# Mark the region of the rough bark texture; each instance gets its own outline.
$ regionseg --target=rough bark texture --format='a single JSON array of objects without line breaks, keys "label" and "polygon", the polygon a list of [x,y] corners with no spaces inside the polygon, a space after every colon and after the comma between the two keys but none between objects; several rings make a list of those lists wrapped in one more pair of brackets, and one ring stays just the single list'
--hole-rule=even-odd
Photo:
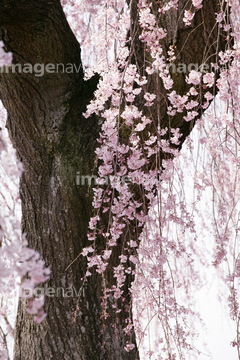
[{"label": "rough bark texture", "polygon": [[[88,190],[85,186],[76,186],[76,173],[91,174],[95,157],[94,153],[99,127],[97,118],[85,119],[82,114],[96,87],[96,78],[84,84],[82,71],[71,73],[52,73],[37,77],[33,74],[16,73],[0,74],[1,98],[8,112],[8,127],[11,138],[25,169],[21,182],[22,209],[23,213],[22,230],[27,233],[28,245],[39,251],[46,264],[51,267],[52,273],[48,286],[59,290],[58,296],[46,297],[46,310],[48,316],[41,325],[37,325],[25,311],[26,303],[20,299],[15,336],[15,360],[59,360],[63,359],[90,360],[127,360],[139,358],[136,349],[128,353],[124,350],[125,338],[123,332],[124,320],[129,314],[129,302],[124,303],[120,320],[112,318],[104,328],[101,318],[101,293],[102,279],[96,273],[90,278],[79,301],[80,311],[74,323],[72,319],[76,307],[77,297],[67,296],[67,289],[73,288],[78,292],[81,287],[86,265],[81,258],[66,270],[68,266],[87,244],[87,236],[88,222],[92,212],[91,205],[91,194],[86,197]],[[0,16],[1,36],[7,51],[12,51],[14,55],[14,63],[26,64],[69,63],[81,65],[79,45],[69,27],[58,0],[5,0],[0,2]],[[175,42],[181,62],[192,63],[201,62],[207,56],[224,49],[224,41],[219,41],[214,19],[218,8],[218,0],[212,0],[196,14],[194,27],[187,29],[177,21],[179,13],[172,12],[166,17],[162,16],[158,21],[167,28],[169,36],[165,46]],[[160,109],[161,124],[165,127],[170,121],[166,114],[166,105],[165,92],[159,78],[154,76],[149,86],[158,93],[159,101],[156,111],[156,123],[158,118]],[[144,46],[135,39],[134,48],[135,61],[142,68],[146,54]],[[185,124],[181,115],[171,120],[171,127],[180,127],[184,134],[182,143],[194,124]],[[133,2],[132,15],[135,33],[133,38],[137,39],[139,32],[137,21],[137,2]],[[177,89],[184,93],[186,88],[181,89],[183,83],[181,78]],[[188,2],[189,1],[180,1],[180,12]],[[117,334],[112,325],[116,323],[117,327]]]}]

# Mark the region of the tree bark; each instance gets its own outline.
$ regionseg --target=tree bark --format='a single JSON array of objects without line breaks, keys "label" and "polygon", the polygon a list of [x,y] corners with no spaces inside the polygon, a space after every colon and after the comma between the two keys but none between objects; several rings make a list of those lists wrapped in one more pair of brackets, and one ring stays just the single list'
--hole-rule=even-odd
[{"label": "tree bark", "polygon": [[[138,353],[136,349],[128,353],[124,349],[126,337],[123,331],[125,320],[131,313],[129,298],[122,306],[121,316],[117,319],[113,316],[105,325],[101,318],[102,277],[95,272],[89,279],[87,285],[83,285],[82,297],[70,296],[73,289],[78,293],[81,288],[87,262],[81,258],[68,267],[88,243],[87,236],[89,219],[92,213],[92,195],[86,186],[76,186],[76,175],[78,171],[82,174],[91,175],[94,164],[96,141],[100,130],[97,116],[85,119],[82,114],[93,95],[97,82],[96,77],[85,83],[83,79],[79,45],[70,29],[58,0],[3,0],[0,5],[0,16],[1,36],[7,50],[14,54],[14,64],[75,64],[81,71],[70,73],[46,73],[42,76],[26,73],[11,72],[0,74],[0,84],[1,98],[8,112],[7,126],[13,143],[23,164],[25,170],[21,180],[20,190],[22,202],[22,230],[27,233],[28,245],[38,251],[51,269],[51,278],[46,287],[55,289],[55,296],[46,296],[45,311],[49,314],[42,324],[37,325],[26,311],[26,302],[20,298],[16,326],[14,360],[54,359],[105,360],[138,359]],[[179,12],[171,11],[169,15],[159,17],[159,23],[166,27],[168,35],[165,45],[167,51],[169,45],[175,43],[182,63],[201,62],[206,53],[213,56],[225,48],[225,41],[217,41],[219,35],[215,23],[215,12],[219,11],[218,0],[213,0],[196,13],[194,27],[187,29],[177,19],[184,7],[189,5],[187,0],[181,0]],[[183,122],[183,113],[170,120],[166,113],[166,92],[159,78],[155,74],[150,82],[148,90],[159,94],[161,126],[179,127],[183,134],[179,148],[195,124]],[[134,52],[132,60],[143,69],[146,56],[145,46],[137,39],[140,31],[138,24],[137,2],[132,1]],[[176,84],[177,89],[182,95],[187,89],[182,77]],[[73,320],[77,301],[80,309],[74,322]],[[132,279],[130,277],[126,286],[126,292],[129,287]],[[116,265],[118,257],[116,252],[114,263]],[[156,108],[156,120],[159,114]],[[135,342],[134,334],[131,342]]]}]

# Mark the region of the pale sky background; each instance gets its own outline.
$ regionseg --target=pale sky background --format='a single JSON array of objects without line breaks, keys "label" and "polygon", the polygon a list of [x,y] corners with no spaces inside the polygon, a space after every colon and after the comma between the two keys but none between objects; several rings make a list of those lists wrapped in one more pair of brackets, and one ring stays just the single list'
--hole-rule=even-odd
[{"label": "pale sky background", "polygon": [[[237,347],[233,348],[230,344],[236,337],[236,328],[235,323],[229,318],[229,309],[227,305],[227,298],[229,291],[223,280],[219,277],[218,270],[213,267],[206,269],[199,265],[200,276],[205,278],[203,288],[195,293],[194,288],[192,295],[196,303],[196,310],[198,310],[202,319],[205,324],[205,328],[197,327],[199,334],[198,341],[194,341],[194,346],[203,353],[194,357],[190,355],[184,360],[238,360]],[[190,135],[193,141],[195,147],[192,153],[184,143],[179,160],[182,169],[184,169],[184,180],[183,180],[186,199],[187,203],[190,205],[194,198],[193,181],[196,168],[194,164],[198,163],[198,169],[204,169],[204,165],[209,158],[209,155],[204,146],[199,144],[199,131],[196,126]],[[213,235],[209,232],[207,228],[203,228],[201,225],[202,220],[195,214],[195,219],[198,244],[203,250],[208,262],[214,260],[208,255],[212,253],[215,241]],[[205,222],[211,226],[209,220],[211,220],[211,188],[202,192],[198,208],[203,216]],[[155,349],[153,344],[161,336],[157,326],[153,323],[148,336],[147,336],[143,345],[146,349],[151,344],[151,350]],[[177,192],[180,188],[177,173],[173,181]],[[141,360],[147,360],[148,358],[142,348],[142,355]],[[220,103],[217,99],[216,106],[220,108]],[[220,301],[221,296],[226,295],[224,300]],[[157,360],[154,356],[150,359]]]}]

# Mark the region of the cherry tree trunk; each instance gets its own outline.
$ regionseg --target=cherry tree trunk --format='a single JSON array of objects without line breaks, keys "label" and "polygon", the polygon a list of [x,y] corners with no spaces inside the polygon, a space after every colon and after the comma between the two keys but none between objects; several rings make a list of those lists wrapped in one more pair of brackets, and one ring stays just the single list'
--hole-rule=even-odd
[{"label": "cherry tree trunk", "polygon": [[[8,120],[7,124],[11,139],[25,168],[21,181],[20,190],[22,202],[22,231],[26,232],[29,246],[38,251],[51,269],[51,277],[45,289],[45,310],[48,315],[39,326],[26,311],[26,301],[20,298],[16,324],[14,360],[68,360],[72,359],[79,360],[133,360],[139,358],[137,348],[129,352],[125,352],[126,338],[123,329],[126,325],[124,320],[131,316],[130,301],[127,296],[121,314],[117,319],[113,312],[107,322],[103,322],[101,304],[102,290],[102,277],[95,272],[84,285],[82,280],[86,270],[86,261],[80,256],[77,261],[72,262],[88,244],[87,237],[89,219],[92,214],[92,195],[87,186],[78,186],[76,179],[77,173],[84,175],[91,175],[94,165],[96,142],[99,131],[99,119],[93,116],[87,120],[82,115],[97,86],[97,76],[87,82],[83,81],[79,45],[70,29],[58,0],[3,0],[0,4],[0,18],[1,38],[4,42],[7,51],[12,51],[14,58],[13,64],[39,64],[38,71],[42,64],[75,64],[74,72],[44,72],[43,76],[30,73],[9,72],[0,74],[0,92],[2,101],[8,112]],[[179,11],[171,11],[165,16],[159,17],[159,24],[167,28],[166,51],[170,44],[176,45],[179,61],[187,64],[213,60],[212,56],[224,49],[225,44],[219,36],[215,23],[215,13],[219,11],[218,0],[213,0],[196,13],[193,26],[187,29],[178,18],[183,9],[188,7],[188,1],[179,0]],[[146,56],[146,48],[138,39],[139,35],[137,2],[133,0],[131,9],[132,19],[132,29],[135,33],[133,62],[138,62],[142,68]],[[158,77],[153,75],[148,89],[155,89],[160,96],[162,125],[167,126],[165,90]],[[183,134],[179,148],[193,127],[193,123],[185,123],[181,115],[175,118],[170,127],[180,128]],[[175,90],[182,94],[187,90],[182,73],[176,75]],[[126,293],[133,279],[129,277],[126,284]],[[116,250],[116,264],[119,255]],[[131,341],[135,343],[134,332]]]}]

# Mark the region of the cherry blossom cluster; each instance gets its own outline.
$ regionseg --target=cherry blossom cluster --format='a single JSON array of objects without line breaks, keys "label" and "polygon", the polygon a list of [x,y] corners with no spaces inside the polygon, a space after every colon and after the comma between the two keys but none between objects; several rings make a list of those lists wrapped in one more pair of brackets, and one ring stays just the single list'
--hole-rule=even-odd
[{"label": "cherry blossom cluster", "polygon": [[[236,325],[236,337],[231,344],[240,350],[239,325],[240,316],[238,295],[240,286],[239,275],[239,259],[240,253],[239,240],[240,190],[240,159],[239,155],[240,147],[240,133],[239,80],[239,48],[240,44],[239,21],[240,7],[239,2],[235,1],[228,2],[232,9],[231,17],[232,21],[231,27],[226,29],[235,41],[233,48],[219,54],[220,58],[219,65],[226,65],[221,70],[220,76],[216,83],[219,90],[218,100],[210,111],[206,112],[202,120],[197,123],[202,132],[202,136],[199,142],[206,150],[208,154],[207,163],[205,159],[204,171],[196,178],[199,194],[208,187],[209,194],[209,202],[211,206],[208,217],[208,225],[206,223],[202,226],[208,226],[209,230],[213,235],[215,240],[215,245],[213,251],[213,264],[218,270],[220,275],[229,288],[227,299],[229,307],[229,315]],[[204,83],[210,85],[212,81],[208,73]],[[222,298],[227,295],[225,293]]]},{"label": "cherry blossom cluster", "polygon": [[129,26],[130,21],[128,8],[125,0],[118,0],[114,1],[110,0],[105,1],[99,0],[93,2],[88,0],[78,1],[71,1],[62,0],[61,2],[65,13],[73,31],[77,38],[82,48],[82,57],[83,63],[86,67],[86,77],[90,77],[95,72],[99,72],[99,73],[115,62],[126,41],[127,30]]},{"label": "cherry blossom cluster", "polygon": [[[186,228],[194,233],[194,223],[183,202],[176,202],[176,195],[171,195],[169,190],[172,177],[172,162],[164,160],[160,162],[156,159],[156,167],[146,171],[149,161],[154,157],[158,159],[160,152],[172,154],[177,157],[178,153],[171,144],[179,145],[180,129],[171,129],[170,141],[163,138],[169,129],[159,129],[152,131],[152,118],[145,115],[136,105],[140,96],[144,99],[146,107],[151,108],[156,100],[156,95],[144,91],[144,86],[148,81],[147,76],[141,76],[136,65],[130,64],[128,47],[122,49],[117,64],[110,65],[103,74],[95,94],[95,99],[89,104],[85,117],[95,113],[103,119],[102,131],[99,140],[99,146],[96,151],[98,163],[99,186],[94,189],[94,201],[95,215],[90,221],[88,238],[91,244],[82,251],[88,260],[88,270],[87,275],[91,275],[92,268],[103,275],[108,269],[109,260],[120,238],[128,232],[132,235],[119,258],[119,265],[113,269],[117,284],[104,291],[105,297],[103,301],[106,310],[108,293],[112,293],[116,301],[120,299],[123,293],[123,285],[128,274],[132,272],[137,276],[132,289],[133,300],[139,302],[139,294],[146,290],[146,300],[138,308],[137,319],[147,305],[160,319],[162,331],[166,336],[166,328],[171,329],[163,342],[163,348],[168,349],[168,353],[174,354],[174,347],[165,345],[174,342],[178,344],[178,353],[190,348],[187,338],[192,335],[183,328],[187,315],[194,314],[184,306],[177,303],[175,280],[179,288],[187,285],[179,278],[179,265],[188,266],[191,274],[188,285],[197,283],[197,276],[192,266],[192,260],[184,243]],[[198,96],[202,86],[206,89],[212,88],[215,82],[215,74],[191,71],[185,80],[191,87],[186,95],[178,95],[175,90],[171,91],[173,84],[167,65],[175,59],[174,46],[169,47],[168,60],[163,55],[161,41],[166,35],[165,30],[158,27],[155,15],[151,11],[151,3],[139,1],[139,23],[142,29],[140,40],[145,43],[153,60],[151,66],[146,67],[146,73],[150,75],[157,70],[168,93],[169,104],[168,114],[173,117],[177,112],[181,113],[186,109],[185,121],[191,121],[199,115],[196,109],[200,106],[205,110],[214,96],[208,91],[204,94],[205,102],[200,104]],[[172,223],[180,226],[179,237],[182,241],[170,240],[163,233],[165,227]],[[136,223],[138,228],[146,227],[139,238],[129,230],[132,223]],[[144,196],[148,201],[147,208],[158,207],[157,216],[150,216],[143,201]],[[98,237],[103,237],[106,248],[98,252],[96,242]],[[107,214],[109,221],[107,229],[102,230],[101,223],[102,214]],[[136,199],[133,189],[138,185],[142,190],[142,197]],[[136,321],[136,328],[140,339],[142,333],[141,324]],[[130,180],[130,184],[123,183],[121,179],[126,174]],[[201,8],[201,1],[194,1],[193,4],[197,10]],[[170,257],[179,259],[178,265],[170,263]],[[110,178],[110,185],[105,187],[103,177]],[[168,4],[170,9],[177,6],[177,1]],[[162,7],[158,12],[167,12],[166,7]],[[145,132],[149,134],[143,140],[141,134]],[[163,294],[162,303],[155,300],[161,298],[159,294]],[[151,235],[146,229],[151,223]],[[126,349],[130,349],[133,344],[128,343]],[[170,321],[169,318],[175,318],[175,323]],[[163,183],[169,185],[165,190]],[[150,263],[154,257],[154,265]],[[191,250],[195,247],[191,244]]]},{"label": "cherry blossom cluster", "polygon": [[194,7],[192,11],[192,9],[184,11],[184,16],[183,21],[185,24],[185,26],[190,26],[195,15],[195,11],[201,9],[202,7],[202,0],[192,0],[192,4]]}]

